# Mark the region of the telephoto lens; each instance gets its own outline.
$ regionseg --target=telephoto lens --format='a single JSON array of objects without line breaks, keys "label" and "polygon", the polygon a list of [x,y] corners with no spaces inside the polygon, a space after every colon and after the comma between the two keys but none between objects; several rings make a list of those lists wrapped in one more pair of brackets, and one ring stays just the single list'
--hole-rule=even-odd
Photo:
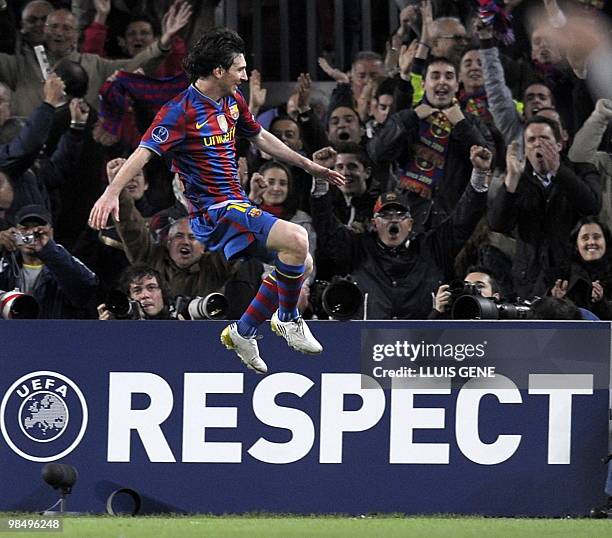
[{"label": "telephoto lens", "polygon": [[357,284],[349,277],[334,277],[329,285],[323,291],[321,300],[324,311],[332,318],[341,321],[345,321],[353,318],[360,308],[363,302],[363,294]]},{"label": "telephoto lens", "polygon": [[131,301],[124,293],[118,290],[113,290],[108,293],[106,303],[106,307],[116,319],[134,319],[138,317],[138,309],[135,301]]},{"label": "telephoto lens", "polygon": [[0,291],[0,314],[3,319],[38,319],[40,308],[37,300],[33,296],[19,292],[17,289],[13,291]]}]

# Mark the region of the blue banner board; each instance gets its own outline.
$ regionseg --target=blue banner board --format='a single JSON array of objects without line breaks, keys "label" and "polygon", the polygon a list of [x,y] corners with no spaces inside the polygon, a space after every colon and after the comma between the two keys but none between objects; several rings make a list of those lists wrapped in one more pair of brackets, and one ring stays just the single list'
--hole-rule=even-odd
[{"label": "blue banner board", "polygon": [[291,350],[265,326],[259,346],[270,373],[261,377],[247,370],[218,340],[224,322],[32,321],[2,322],[0,398],[1,459],[0,506],[1,511],[42,511],[59,497],[41,478],[41,468],[50,461],[75,465],[80,474],[68,501],[68,510],[103,513],[108,495],[124,486],[140,493],[144,512],[235,513],[258,511],[285,513],[442,513],[522,516],[580,514],[603,502],[606,470],[599,460],[609,452],[610,324],[595,322],[312,322],[311,327],[326,349],[320,356],[303,356]]}]

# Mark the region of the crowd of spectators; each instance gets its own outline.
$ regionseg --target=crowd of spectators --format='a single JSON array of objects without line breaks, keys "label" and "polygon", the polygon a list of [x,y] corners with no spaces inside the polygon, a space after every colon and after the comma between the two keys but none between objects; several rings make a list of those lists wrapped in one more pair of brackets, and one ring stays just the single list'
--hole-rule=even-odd
[{"label": "crowd of spectators", "polygon": [[[608,249],[612,219],[612,162],[609,131],[612,102],[596,90],[593,54],[606,46],[605,2],[506,1],[517,40],[510,44],[497,25],[487,24],[478,16],[477,1],[408,0],[400,14],[400,24],[383,51],[360,51],[346,73],[321,56],[318,66],[337,84],[329,98],[316,93],[310,74],[302,73],[288,102],[273,107],[266,102],[265,72],[252,71],[248,92],[250,109],[264,126],[288,146],[345,175],[346,183],[340,189],[309,177],[303,170],[274,161],[244,140],[238,140],[239,179],[252,201],[266,211],[306,228],[315,268],[303,287],[299,306],[305,316],[321,314],[309,289],[317,282],[349,275],[363,293],[363,304],[354,312],[355,319],[420,319],[448,317],[451,281],[472,282],[485,298],[507,302],[550,297],[564,304],[571,302],[594,318],[612,320],[612,266]],[[106,306],[108,294],[118,288],[140,305],[140,319],[172,319],[174,299],[222,292],[228,298],[230,319],[243,311],[271,269],[255,261],[229,263],[200,244],[191,232],[180,177],[173,177],[155,159],[121,192],[119,220],[99,232],[87,227],[86,216],[107,182],[111,182],[161,105],[188,86],[181,66],[193,29],[200,19],[186,0],[158,2],[117,0],[61,1],[14,2],[0,13],[0,225],[0,289],[32,294],[40,304],[40,318],[114,318]],[[34,49],[43,44],[54,73],[44,80]],[[599,39],[584,38],[588,29]]]}]

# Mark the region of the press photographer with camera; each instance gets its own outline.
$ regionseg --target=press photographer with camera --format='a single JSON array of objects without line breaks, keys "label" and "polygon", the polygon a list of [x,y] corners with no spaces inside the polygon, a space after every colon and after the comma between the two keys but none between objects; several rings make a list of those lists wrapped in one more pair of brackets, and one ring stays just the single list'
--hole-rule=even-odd
[{"label": "press photographer with camera", "polygon": [[127,319],[164,320],[173,319],[171,313],[172,301],[167,283],[158,271],[151,267],[144,264],[136,264],[126,268],[122,273],[119,281],[120,293],[124,294],[123,297],[115,295],[109,295],[108,301],[97,306],[99,320]]},{"label": "press photographer with camera", "polygon": [[[333,213],[332,202],[325,185],[315,180],[311,201],[311,216],[320,241],[320,247],[336,262],[337,274],[350,274],[364,294],[364,305],[354,317],[358,319],[426,319],[431,309],[431,293],[437,289],[440,281],[448,280],[453,273],[454,258],[472,233],[485,210],[492,157],[491,151],[481,146],[471,146],[470,157],[474,169],[455,211],[437,227],[411,238],[413,221],[408,206],[403,196],[392,191],[381,195],[374,206],[373,232],[358,234],[338,222]],[[328,147],[317,151],[313,156],[314,161],[324,166],[335,159],[335,149]]]},{"label": "press photographer with camera", "polygon": [[498,301],[501,299],[500,289],[496,279],[488,268],[481,266],[471,266],[462,281],[457,281],[441,285],[436,292],[434,300],[434,306],[429,316],[429,319],[451,319],[451,308],[456,299],[463,295],[479,295],[482,297]]},{"label": "press photographer with camera", "polygon": [[148,265],[139,263],[127,267],[119,277],[119,288],[108,293],[106,302],[97,306],[99,320],[129,319],[134,320],[175,320],[226,319],[229,309],[227,299],[221,294],[217,292],[212,293],[205,297],[172,296],[167,282],[159,271]]},{"label": "press photographer with camera", "polygon": [[97,276],[63,247],[53,241],[53,231],[50,212],[41,205],[27,205],[18,210],[15,217],[15,227],[0,232],[0,244],[2,248],[2,256],[0,260],[0,289],[5,291],[18,288],[21,292],[33,295],[40,305],[40,319],[67,319],[87,317],[87,309],[97,287]]}]

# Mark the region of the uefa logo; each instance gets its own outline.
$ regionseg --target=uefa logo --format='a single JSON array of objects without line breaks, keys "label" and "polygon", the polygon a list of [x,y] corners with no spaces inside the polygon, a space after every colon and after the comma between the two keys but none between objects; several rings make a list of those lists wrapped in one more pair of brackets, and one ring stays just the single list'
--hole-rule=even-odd
[{"label": "uefa logo", "polygon": [[0,408],[0,426],[4,439],[15,453],[28,460],[40,462],[54,461],[65,456],[74,450],[83,438],[88,423],[88,411],[86,401],[79,387],[69,378],[59,373],[48,371],[37,371],[25,375],[14,382],[4,395]]}]

